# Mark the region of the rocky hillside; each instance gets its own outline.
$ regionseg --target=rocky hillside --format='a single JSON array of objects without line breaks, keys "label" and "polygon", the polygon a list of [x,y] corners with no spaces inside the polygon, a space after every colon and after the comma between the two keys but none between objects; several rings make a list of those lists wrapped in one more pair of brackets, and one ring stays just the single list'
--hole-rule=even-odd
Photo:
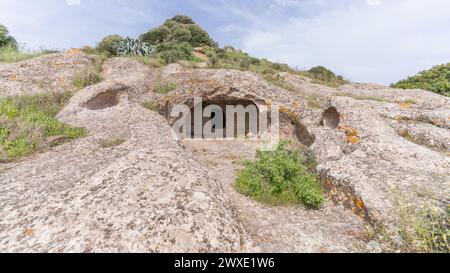
[{"label": "rocky hillside", "polygon": [[[51,54],[11,64],[0,64],[0,154],[4,155],[0,167],[0,251],[49,252],[314,252],[448,251],[450,176],[450,98],[419,89],[405,90],[370,84],[349,83],[321,68],[310,71],[296,71],[286,66],[252,58],[240,51],[230,47],[220,49],[214,45],[201,45],[190,52],[196,59],[182,59],[168,65],[158,52],[149,56],[106,56],[93,49],[74,50]],[[315,209],[296,204],[275,206],[255,200],[236,189],[236,173],[241,169],[240,160],[258,158],[256,151],[263,143],[247,139],[223,140],[185,140],[174,137],[170,112],[177,103],[192,106],[194,96],[218,103],[247,103],[260,107],[280,104],[281,137],[293,142],[293,148],[312,161],[304,166],[316,176],[324,195],[324,201]],[[192,24],[182,21],[176,24]]]}]

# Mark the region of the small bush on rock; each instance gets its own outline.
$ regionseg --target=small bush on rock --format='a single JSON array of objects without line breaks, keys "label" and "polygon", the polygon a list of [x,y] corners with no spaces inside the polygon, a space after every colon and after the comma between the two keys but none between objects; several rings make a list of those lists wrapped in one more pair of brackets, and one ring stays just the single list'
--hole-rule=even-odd
[{"label": "small bush on rock", "polygon": [[166,43],[170,44],[175,43],[188,42],[192,47],[209,46],[217,46],[217,44],[210,38],[208,33],[195,23],[192,19],[187,16],[182,15],[178,15],[167,21],[161,26],[153,29],[141,35],[141,40],[145,42],[149,43],[155,46]]},{"label": "small bush on rock", "polygon": [[253,162],[249,161],[244,161],[244,169],[238,172],[237,187],[240,192],[256,199],[261,202],[277,205],[282,204],[303,204],[308,207],[319,208],[324,201],[323,193],[321,187],[314,174],[309,172],[306,161],[299,151],[287,149],[287,142],[281,142],[275,151],[258,151],[257,156],[257,160]]},{"label": "small bush on rock", "polygon": [[8,46],[16,49],[18,48],[18,44],[14,37],[10,36],[9,33],[8,29],[4,26],[0,24],[0,48],[3,47]]},{"label": "small bush on rock", "polygon": [[124,40],[121,36],[117,35],[111,35],[106,37],[98,44],[97,49],[100,52],[106,53],[109,56],[117,56],[120,43]]}]

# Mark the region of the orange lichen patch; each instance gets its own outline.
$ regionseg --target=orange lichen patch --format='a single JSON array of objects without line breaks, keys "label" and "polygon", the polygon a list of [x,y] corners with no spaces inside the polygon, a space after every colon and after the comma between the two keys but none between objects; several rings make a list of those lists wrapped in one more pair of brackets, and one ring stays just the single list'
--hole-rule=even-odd
[{"label": "orange lichen patch", "polygon": [[17,79],[17,75],[10,75],[9,79],[12,81],[16,81]]},{"label": "orange lichen patch", "polygon": [[329,179],[328,179],[325,181],[325,185],[329,187],[331,187],[333,185],[333,181]]},{"label": "orange lichen patch", "polygon": [[347,136],[347,142],[354,144],[356,144],[360,142],[360,137],[358,136]]},{"label": "orange lichen patch", "polygon": [[410,133],[406,130],[401,130],[399,133],[399,135],[407,139],[412,142],[414,141],[414,137],[410,135]]},{"label": "orange lichen patch", "polygon": [[339,130],[343,131],[346,134],[347,138],[347,142],[354,144],[355,144],[359,143],[361,139],[359,135],[359,131],[349,126],[341,125],[339,126]]},{"label": "orange lichen patch", "polygon": [[403,102],[398,104],[400,109],[403,110],[409,109],[412,105],[411,103],[407,102]]},{"label": "orange lichen patch", "polygon": [[357,198],[356,199],[355,197],[354,202],[355,205],[358,209],[363,210],[365,209],[365,205],[363,201],[361,199]]},{"label": "orange lichen patch", "polygon": [[33,230],[31,228],[27,228],[24,233],[25,235],[25,236],[29,237],[33,236]]},{"label": "orange lichen patch", "polygon": [[280,113],[287,115],[293,124],[295,124],[298,120],[297,114],[286,107],[284,106],[280,106]]}]

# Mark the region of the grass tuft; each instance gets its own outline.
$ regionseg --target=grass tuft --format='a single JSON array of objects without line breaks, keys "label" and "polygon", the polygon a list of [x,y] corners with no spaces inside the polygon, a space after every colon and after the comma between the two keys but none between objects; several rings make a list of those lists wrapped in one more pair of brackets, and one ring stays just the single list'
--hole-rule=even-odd
[{"label": "grass tuft", "polygon": [[94,85],[102,81],[101,73],[103,64],[108,57],[107,55],[103,54],[98,54],[97,56],[96,54],[96,59],[93,67],[90,67],[85,70],[80,72],[76,74],[72,84],[76,89],[80,90],[92,85]]},{"label": "grass tuft", "polygon": [[10,45],[6,45],[8,46],[1,47],[0,50],[0,63],[13,63],[30,59],[34,58],[48,54],[58,52],[55,50],[46,50],[42,49],[42,50],[26,52],[18,50],[18,49]]},{"label": "grass tuft", "polygon": [[177,88],[177,84],[172,82],[158,81],[160,82],[157,82],[153,89],[154,92],[160,94],[167,94],[173,91]]},{"label": "grass tuft", "polygon": [[147,109],[151,111],[158,112],[159,112],[159,107],[156,103],[149,101],[147,102],[142,103],[142,106]]},{"label": "grass tuft", "polygon": [[397,209],[398,210],[400,230],[400,234],[403,240],[402,252],[418,253],[450,253],[450,248],[449,240],[450,236],[450,208],[443,214],[436,210],[428,207],[418,210],[418,211],[409,206],[400,205]]},{"label": "grass tuft", "polygon": [[13,161],[30,154],[48,147],[47,138],[54,136],[63,136],[69,140],[78,138],[84,136],[87,132],[82,128],[74,128],[58,121],[55,117],[60,110],[71,95],[70,93],[50,93],[30,96],[18,96],[5,98],[0,100],[0,162],[8,162]]}]

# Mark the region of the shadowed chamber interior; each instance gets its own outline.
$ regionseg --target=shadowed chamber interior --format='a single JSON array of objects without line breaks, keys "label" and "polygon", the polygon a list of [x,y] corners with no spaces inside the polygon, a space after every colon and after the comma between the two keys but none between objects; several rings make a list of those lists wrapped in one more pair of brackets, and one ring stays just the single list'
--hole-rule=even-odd
[{"label": "shadowed chamber interior", "polygon": [[329,128],[334,129],[335,129],[339,126],[340,122],[340,115],[336,109],[337,108],[332,107],[328,109],[323,113],[323,118],[321,124],[322,125]]},{"label": "shadowed chamber interior", "polygon": [[315,141],[315,137],[309,133],[307,127],[299,123],[297,123],[295,127],[295,135],[298,141],[302,144],[308,147],[312,146],[313,145]]},{"label": "shadowed chamber interior", "polygon": [[[246,109],[250,109],[249,107],[254,106],[256,117],[253,117],[253,120],[256,120],[256,131],[252,130],[250,123],[252,119],[247,111],[245,117],[245,137],[250,133],[254,134],[255,136],[259,133],[259,121],[260,115],[259,110],[256,104],[249,100],[208,100],[202,102],[201,108],[203,113],[208,106],[218,106],[221,110],[223,116],[222,127],[213,126],[213,133],[222,128],[223,132],[223,137],[226,137],[227,125],[228,127],[227,121],[230,117],[227,116],[227,112],[226,110],[227,106],[233,106],[235,107],[242,106]],[[203,133],[206,123],[215,118],[216,113],[214,112],[212,113],[212,117],[203,117],[202,124],[202,128],[197,128],[198,132],[202,131],[201,135],[196,135],[195,126],[194,116],[195,106],[191,110],[191,132],[192,137],[199,138],[206,138]],[[241,137],[238,133],[238,116],[239,115],[235,114],[234,119],[234,138]]]},{"label": "shadowed chamber interior", "polygon": [[107,91],[99,94],[93,98],[88,101],[86,105],[89,110],[99,110],[107,108],[113,107],[119,104],[119,96],[120,92],[116,90],[117,91]]}]

